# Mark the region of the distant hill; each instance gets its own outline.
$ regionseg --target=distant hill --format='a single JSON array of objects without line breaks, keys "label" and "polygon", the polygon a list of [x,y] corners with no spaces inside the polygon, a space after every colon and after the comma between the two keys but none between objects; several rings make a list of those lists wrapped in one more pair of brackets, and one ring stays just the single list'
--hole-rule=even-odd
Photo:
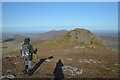
[{"label": "distant hill", "polygon": [[59,31],[55,30],[52,30],[47,32],[39,34],[38,35],[41,40],[47,40],[52,39],[59,36],[64,33],[68,31],[66,30],[57,30]]},{"label": "distant hill", "polygon": [[26,36],[18,34],[12,34],[8,35],[10,34],[4,34],[6,35],[3,34],[2,42],[9,42],[14,41],[19,42],[23,41],[26,37]]},{"label": "distant hill", "polygon": [[89,30],[76,28],[76,29],[69,31],[60,36],[45,43],[43,44],[53,45],[51,46],[56,45],[63,45],[66,46],[64,45],[75,46],[87,46],[102,47],[106,47],[106,44],[97,36],[90,31]]},{"label": "distant hill", "polygon": [[100,35],[100,37],[107,45],[109,47],[116,50],[117,52],[118,50],[118,45],[119,47],[118,43],[119,44],[118,40],[119,40],[117,36],[115,35],[116,36],[112,36]]},{"label": "distant hill", "polygon": [[10,41],[14,42],[12,41],[19,42],[23,42],[23,40],[27,37],[29,37],[31,40],[33,44],[40,43],[44,41],[52,39],[59,36],[64,33],[68,31],[66,30],[61,30],[55,31],[57,30],[52,30],[44,33],[32,34],[3,34],[2,41],[3,42],[12,42]]}]

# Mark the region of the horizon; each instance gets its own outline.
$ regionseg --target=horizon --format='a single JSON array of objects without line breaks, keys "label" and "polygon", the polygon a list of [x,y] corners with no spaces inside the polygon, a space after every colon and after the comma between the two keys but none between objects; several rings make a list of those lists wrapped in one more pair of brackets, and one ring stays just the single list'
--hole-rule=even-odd
[{"label": "horizon", "polygon": [[9,3],[7,2],[3,2],[2,7],[2,14],[3,14],[2,18],[3,22],[2,21],[3,28],[3,32],[19,32],[23,33],[30,32],[34,32],[56,30],[60,30],[64,29],[67,30],[71,30],[77,27],[78,28],[84,28],[89,30],[92,31],[96,30],[101,31],[118,31],[118,3],[116,2],[13,2]]},{"label": "horizon", "polygon": [[[76,28],[72,29],[68,29],[70,30],[64,29],[58,30],[54,30],[42,31],[28,31],[24,32],[26,31],[20,32],[22,31],[18,32],[19,31],[16,32],[12,32],[14,31],[10,32],[2,32],[2,34],[37,34],[44,33],[52,31],[59,31],[63,30],[70,31],[76,29]],[[113,33],[118,34],[118,31],[114,30],[90,30],[91,32],[96,33]],[[83,28],[78,28],[81,29],[85,29]],[[86,30],[88,30],[87,28]],[[119,33],[120,33],[120,32],[119,31]]]}]

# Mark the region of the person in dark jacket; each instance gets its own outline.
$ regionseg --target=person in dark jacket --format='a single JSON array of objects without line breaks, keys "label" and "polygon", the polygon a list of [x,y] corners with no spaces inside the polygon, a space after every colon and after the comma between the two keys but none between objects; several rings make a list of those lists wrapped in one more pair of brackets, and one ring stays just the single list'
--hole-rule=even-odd
[{"label": "person in dark jacket", "polygon": [[36,54],[37,50],[36,48],[35,51],[33,47],[30,43],[30,38],[26,38],[25,37],[24,42],[21,48],[21,54],[25,62],[24,61],[25,65],[25,73],[31,74],[30,73],[32,69],[32,64],[33,54]]}]

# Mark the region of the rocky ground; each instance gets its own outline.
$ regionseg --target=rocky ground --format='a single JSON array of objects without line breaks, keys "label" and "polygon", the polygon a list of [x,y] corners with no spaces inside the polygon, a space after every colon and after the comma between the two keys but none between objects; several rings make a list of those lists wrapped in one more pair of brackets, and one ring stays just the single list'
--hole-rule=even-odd
[{"label": "rocky ground", "polygon": [[[77,47],[61,49],[51,49],[45,50],[39,49],[38,53],[37,54],[36,59],[34,56],[33,63],[33,69],[35,66],[37,67],[34,72],[32,76],[25,75],[23,72],[24,62],[20,55],[19,51],[13,52],[12,51],[12,55],[4,55],[3,58],[2,64],[3,66],[2,71],[3,69],[2,74],[3,76],[12,74],[16,76],[14,77],[21,78],[53,78],[55,75],[56,67],[60,67],[59,66],[57,66],[58,61],[61,60],[61,64],[63,64],[63,66],[60,66],[61,70],[63,71],[59,71],[58,69],[59,75],[64,75],[65,78],[101,78],[117,78],[118,76],[118,53],[114,51],[108,49],[108,50],[103,49],[91,48],[86,48],[78,47],[77,45]],[[51,56],[54,58],[50,59],[46,59]]]}]

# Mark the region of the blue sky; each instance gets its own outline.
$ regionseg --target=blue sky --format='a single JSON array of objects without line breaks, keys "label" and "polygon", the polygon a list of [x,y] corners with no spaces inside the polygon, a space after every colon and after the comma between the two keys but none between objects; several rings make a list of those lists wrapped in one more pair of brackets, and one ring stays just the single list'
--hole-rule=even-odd
[{"label": "blue sky", "polygon": [[3,2],[2,5],[2,18],[3,32],[37,32],[41,31],[58,30],[65,29],[70,30],[76,28],[83,28],[91,30],[108,30],[106,31],[118,30],[118,3],[116,2],[60,2],[62,3],[58,2]]}]

